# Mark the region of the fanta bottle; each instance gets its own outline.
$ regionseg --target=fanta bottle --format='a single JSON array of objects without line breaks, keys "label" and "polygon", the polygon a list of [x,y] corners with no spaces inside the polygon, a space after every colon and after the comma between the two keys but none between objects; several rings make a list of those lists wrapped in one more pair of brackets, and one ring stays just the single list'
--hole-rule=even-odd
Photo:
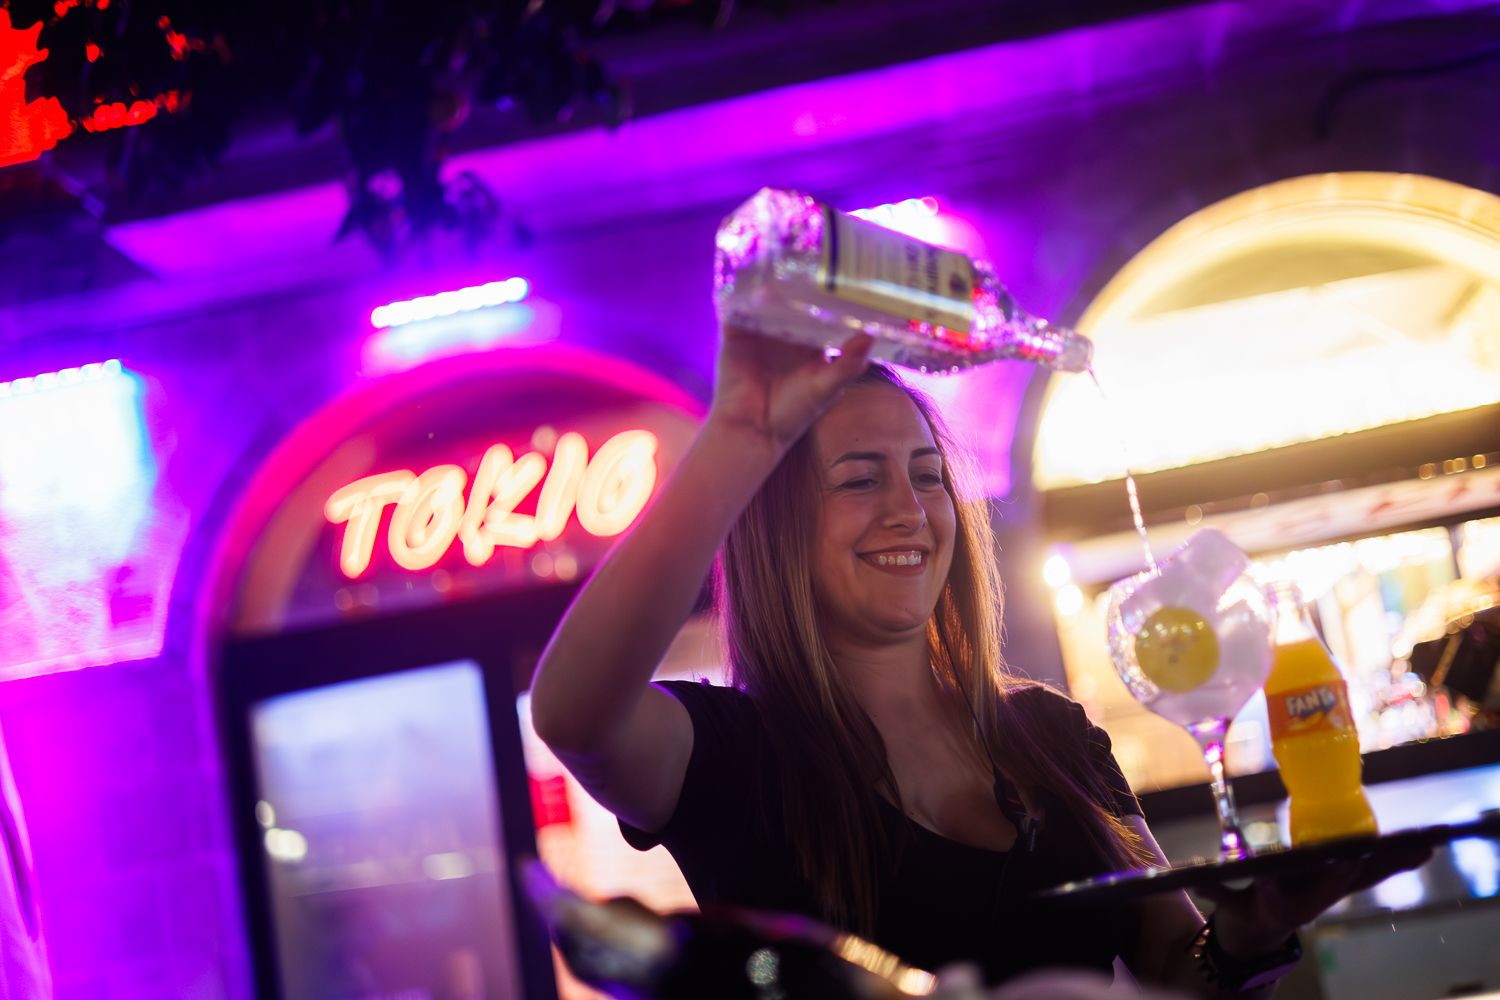
[{"label": "fanta bottle", "polygon": [[1277,616],[1276,647],[1265,687],[1272,748],[1290,798],[1290,839],[1294,846],[1335,838],[1378,833],[1376,820],[1362,786],[1359,744],[1343,676],[1315,631],[1295,584],[1276,583],[1271,589]]}]

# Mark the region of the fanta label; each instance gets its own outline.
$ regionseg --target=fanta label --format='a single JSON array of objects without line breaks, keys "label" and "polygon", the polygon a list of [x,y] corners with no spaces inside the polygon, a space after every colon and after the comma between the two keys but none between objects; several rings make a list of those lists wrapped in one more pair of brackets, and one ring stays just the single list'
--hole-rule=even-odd
[{"label": "fanta label", "polygon": [[1319,684],[1267,694],[1268,719],[1273,740],[1320,731],[1345,731],[1353,729],[1345,685],[1341,682]]}]

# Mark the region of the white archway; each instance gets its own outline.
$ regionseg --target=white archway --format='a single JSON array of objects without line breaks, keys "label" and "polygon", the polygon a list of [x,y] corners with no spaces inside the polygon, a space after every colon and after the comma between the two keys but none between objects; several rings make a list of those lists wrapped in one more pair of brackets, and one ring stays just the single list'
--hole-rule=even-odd
[{"label": "white archway", "polygon": [[1159,471],[1500,402],[1500,197],[1427,176],[1381,173],[1338,173],[1295,178],[1248,191],[1203,209],[1169,229],[1122,268],[1085,311],[1078,325],[1097,341],[1096,369],[1109,397],[1107,406],[1088,379],[1054,379],[1041,410],[1033,462],[1034,481],[1041,491],[1122,478],[1126,443],[1135,472]]}]

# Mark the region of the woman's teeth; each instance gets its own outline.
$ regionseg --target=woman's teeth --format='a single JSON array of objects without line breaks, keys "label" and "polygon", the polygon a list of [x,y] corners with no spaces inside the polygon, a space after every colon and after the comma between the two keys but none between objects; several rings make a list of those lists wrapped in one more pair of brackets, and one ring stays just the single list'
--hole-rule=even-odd
[{"label": "woman's teeth", "polygon": [[877,553],[872,556],[877,565],[886,566],[911,566],[922,565],[923,553],[916,551],[905,553]]}]

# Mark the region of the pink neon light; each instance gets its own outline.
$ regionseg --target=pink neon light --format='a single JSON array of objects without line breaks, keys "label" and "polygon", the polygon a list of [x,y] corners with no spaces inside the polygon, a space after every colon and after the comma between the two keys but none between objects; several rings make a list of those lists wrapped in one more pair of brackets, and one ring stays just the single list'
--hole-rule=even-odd
[{"label": "pink neon light", "polygon": [[[462,466],[439,465],[417,475],[406,469],[366,476],[337,490],[323,506],[328,523],[344,526],[338,565],[347,578],[356,579],[369,568],[385,507],[393,507],[386,544],[392,560],[404,570],[419,571],[433,567],[455,542],[461,542],[466,560],[475,567],[489,562],[497,546],[525,549],[560,535],[573,514],[584,532],[602,538],[621,534],[644,508],[656,484],[658,439],[650,430],[624,430],[603,443],[591,458],[582,435],[570,432],[561,436],[552,460],[533,450],[517,457],[505,444],[492,445],[485,453],[471,482]],[[518,513],[516,507],[540,486],[541,492],[534,515]]]},{"label": "pink neon light", "polygon": [[692,418],[701,418],[705,403],[665,377],[618,356],[583,347],[555,343],[544,346],[445,358],[392,376],[356,381],[286,435],[269,454],[259,458],[259,470],[242,489],[208,560],[202,597],[194,608],[194,633],[205,638],[220,635],[224,626],[213,609],[235,606],[237,585],[264,532],[289,495],[327,456],[379,413],[398,408],[459,379],[489,376],[498,378],[566,376],[592,382],[605,391],[620,391]]}]

